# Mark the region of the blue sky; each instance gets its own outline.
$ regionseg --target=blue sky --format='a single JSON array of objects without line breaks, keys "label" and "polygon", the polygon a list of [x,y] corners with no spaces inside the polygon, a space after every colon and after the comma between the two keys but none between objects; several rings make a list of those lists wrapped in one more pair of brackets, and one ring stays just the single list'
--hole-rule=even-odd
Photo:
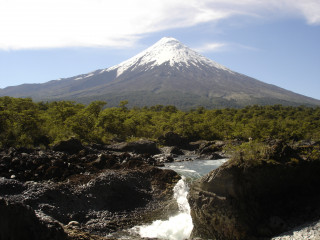
[{"label": "blue sky", "polygon": [[307,96],[320,99],[320,0],[187,0],[143,0],[119,0],[115,2],[103,0],[0,0],[0,88],[27,83],[41,83],[56,79],[69,77],[99,69],[111,67],[133,56],[153,44],[164,36],[173,37],[207,57],[235,71]]}]

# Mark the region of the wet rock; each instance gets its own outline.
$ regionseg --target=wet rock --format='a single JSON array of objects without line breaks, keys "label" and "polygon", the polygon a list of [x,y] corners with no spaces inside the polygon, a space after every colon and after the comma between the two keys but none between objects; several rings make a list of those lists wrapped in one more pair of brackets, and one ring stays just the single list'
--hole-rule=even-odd
[{"label": "wet rock", "polygon": [[159,164],[160,164],[172,162],[174,161],[174,156],[171,154],[160,154],[152,156],[154,157],[158,165]]},{"label": "wet rock", "polygon": [[213,153],[201,154],[199,157],[199,159],[204,159],[217,160],[225,158],[227,158],[218,153],[214,152]]},{"label": "wet rock", "polygon": [[162,153],[166,154],[167,155],[173,155],[171,154],[178,155],[184,155],[184,152],[179,148],[175,146],[171,146],[169,147],[163,147],[160,149]]},{"label": "wet rock", "polygon": [[88,233],[83,231],[81,228],[77,228],[72,226],[67,226],[69,225],[65,226],[64,227],[65,232],[68,234],[68,239],[77,240],[117,240],[113,238],[107,238],[104,236],[100,236],[93,234]]}]

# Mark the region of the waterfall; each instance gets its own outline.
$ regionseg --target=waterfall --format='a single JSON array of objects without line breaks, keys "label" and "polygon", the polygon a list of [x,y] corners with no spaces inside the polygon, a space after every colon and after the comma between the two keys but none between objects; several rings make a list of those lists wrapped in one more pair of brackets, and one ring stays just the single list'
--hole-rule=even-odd
[{"label": "waterfall", "polygon": [[157,220],[149,225],[145,225],[133,227],[130,231],[132,235],[138,235],[143,238],[153,238],[171,240],[180,240],[189,239],[190,235],[192,231],[193,227],[192,219],[190,213],[190,207],[188,202],[187,197],[189,190],[188,186],[186,182],[186,178],[188,178],[188,181],[196,179],[204,175],[217,168],[229,159],[211,160],[207,160],[203,160],[197,161],[198,160],[183,162],[176,162],[167,164],[165,167],[173,170],[182,175],[182,179],[178,181],[173,190],[174,192],[174,198],[177,202],[179,207],[179,212],[177,215],[169,217],[168,220]]},{"label": "waterfall", "polygon": [[189,190],[184,176],[175,186],[173,190],[174,192],[174,197],[178,203],[179,209],[179,213],[176,215],[171,217],[167,220],[163,221],[159,220],[154,221],[153,223],[149,225],[137,226],[132,229],[135,233],[138,233],[141,237],[146,238],[154,238],[172,240],[181,240],[189,238],[193,227],[192,219],[190,213],[190,208],[187,197]]}]

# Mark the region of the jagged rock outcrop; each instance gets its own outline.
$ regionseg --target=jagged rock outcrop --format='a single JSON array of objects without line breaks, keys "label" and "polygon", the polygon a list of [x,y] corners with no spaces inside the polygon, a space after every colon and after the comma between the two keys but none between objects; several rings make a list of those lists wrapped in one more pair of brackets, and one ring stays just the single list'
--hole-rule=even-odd
[{"label": "jagged rock outcrop", "polygon": [[65,227],[71,220],[79,223],[80,232],[94,233],[102,235],[118,230],[149,222],[159,216],[166,217],[170,213],[178,210],[176,203],[172,198],[174,185],[180,178],[174,171],[157,168],[153,166],[155,160],[147,155],[137,155],[126,153],[116,153],[84,147],[79,153],[71,155],[66,152],[56,152],[51,150],[29,149],[11,149],[0,152],[0,195],[5,201],[18,203],[25,208],[28,204],[31,213],[35,211],[37,216],[48,217],[58,221]]},{"label": "jagged rock outcrop", "polygon": [[276,143],[270,147],[269,161],[263,161],[251,164],[246,162],[231,160],[193,184],[190,191],[189,200],[194,226],[192,235],[206,239],[237,240],[260,239],[267,239],[300,224],[316,219],[320,219],[320,188],[320,160],[310,160],[300,152],[283,143]]},{"label": "jagged rock outcrop", "polygon": [[106,233],[119,229],[143,222],[145,217],[149,218],[150,213],[161,208],[165,211],[166,204],[170,203],[172,195],[170,186],[170,182],[175,182],[179,177],[172,171],[165,171],[153,167],[143,166],[143,170],[109,170],[98,174],[79,176],[76,175],[69,178],[67,182],[22,182],[10,179],[0,178],[0,187],[1,195],[7,199],[28,205],[34,209],[54,218],[63,224],[67,224],[71,221],[78,221],[83,227],[91,232]]}]

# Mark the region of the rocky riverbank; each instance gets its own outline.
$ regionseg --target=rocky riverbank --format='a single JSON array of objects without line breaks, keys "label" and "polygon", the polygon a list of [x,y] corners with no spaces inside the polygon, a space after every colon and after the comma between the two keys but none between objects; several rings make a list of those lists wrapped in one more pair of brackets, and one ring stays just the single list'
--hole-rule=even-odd
[{"label": "rocky riverbank", "polygon": [[[197,155],[199,159],[218,159],[226,156],[228,147],[240,150],[239,155],[234,155],[232,159],[193,184],[189,196],[194,229],[191,237],[205,239],[250,239],[268,239],[308,222],[320,220],[320,187],[320,143],[294,143],[288,144],[282,141],[269,141],[260,148],[250,143],[235,140],[228,143],[221,141],[203,141],[189,142],[175,133],[169,133],[159,138],[158,143],[148,140],[141,140],[133,142],[118,142],[108,145],[93,144],[84,146],[76,138],[58,143],[49,149],[33,149],[21,148],[0,149],[0,239],[53,239],[85,240],[90,239],[114,239],[108,234],[161,219],[165,219],[179,210],[177,204],[173,199],[173,188],[180,178],[174,171],[158,168],[166,162],[174,161],[178,155],[184,155],[179,161],[190,161],[189,155]],[[314,231],[317,237],[318,222],[305,229],[301,229],[301,236],[307,236],[306,231]],[[247,150],[248,146],[253,148],[254,154]],[[286,238],[294,233],[287,232]],[[164,147],[158,149],[159,143]]]},{"label": "rocky riverbank", "polygon": [[154,147],[151,142],[140,143],[139,153],[120,152],[112,151],[116,146],[84,146],[74,139],[55,145],[51,150],[29,149],[10,149],[0,151],[0,225],[1,239],[93,239],[94,234],[98,238],[112,232],[155,220],[155,216],[158,218],[165,217],[178,209],[172,198],[174,184],[181,178],[173,171],[156,168],[157,162],[148,152]]},{"label": "rocky riverbank", "polygon": [[280,141],[270,142],[266,150],[265,159],[255,159],[251,162],[245,159],[244,155],[240,153],[240,158],[231,160],[194,183],[190,191],[189,202],[191,206],[191,213],[194,225],[193,236],[209,239],[237,240],[246,239],[268,239],[304,223],[320,219],[320,189],[320,162],[317,158],[319,154],[319,144],[310,145],[289,145]]}]

